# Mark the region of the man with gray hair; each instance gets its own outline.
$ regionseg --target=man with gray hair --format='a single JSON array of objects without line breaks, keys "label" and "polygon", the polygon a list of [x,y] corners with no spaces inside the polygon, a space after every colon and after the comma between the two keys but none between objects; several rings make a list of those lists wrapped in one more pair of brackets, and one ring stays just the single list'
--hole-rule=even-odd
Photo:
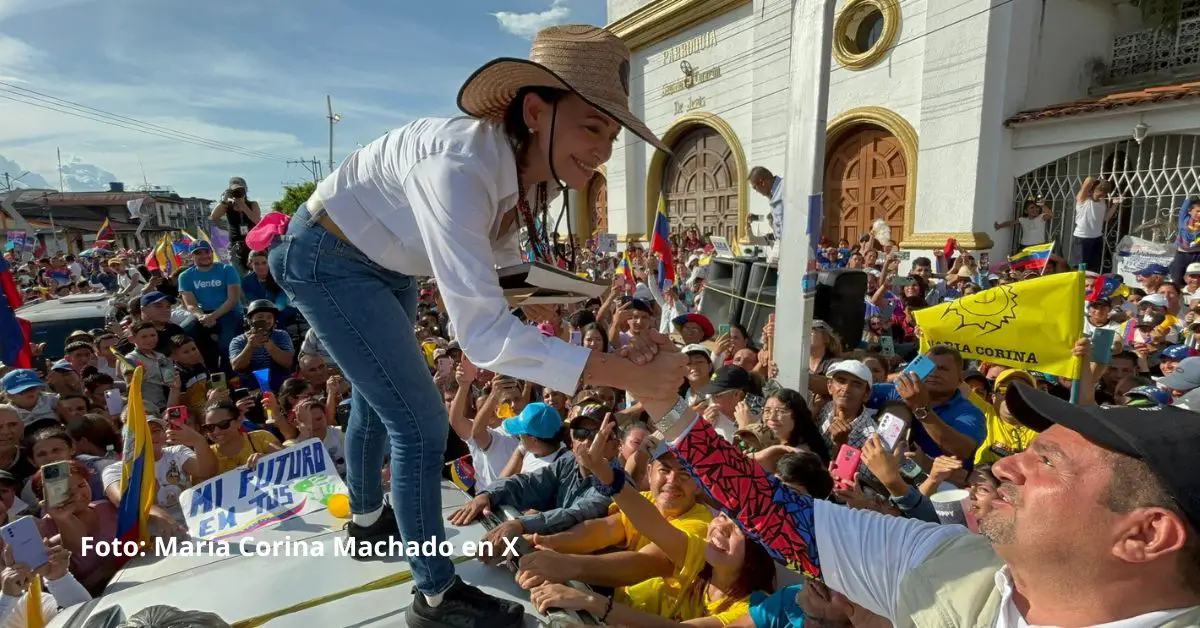
[{"label": "man with gray hair", "polygon": [[783,215],[783,182],[781,177],[776,176],[765,167],[758,166],[751,169],[748,179],[752,187],[759,193],[769,199],[771,209],[768,218],[772,228],[776,242],[781,242]]}]

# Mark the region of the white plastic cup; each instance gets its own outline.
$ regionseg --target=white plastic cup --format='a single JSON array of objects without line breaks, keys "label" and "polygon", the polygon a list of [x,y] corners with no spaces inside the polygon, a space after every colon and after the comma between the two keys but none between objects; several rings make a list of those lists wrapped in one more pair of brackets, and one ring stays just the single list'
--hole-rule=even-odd
[{"label": "white plastic cup", "polygon": [[969,498],[969,491],[962,489],[937,492],[929,498],[938,517],[941,524],[950,524],[967,525],[967,520],[964,505]]}]

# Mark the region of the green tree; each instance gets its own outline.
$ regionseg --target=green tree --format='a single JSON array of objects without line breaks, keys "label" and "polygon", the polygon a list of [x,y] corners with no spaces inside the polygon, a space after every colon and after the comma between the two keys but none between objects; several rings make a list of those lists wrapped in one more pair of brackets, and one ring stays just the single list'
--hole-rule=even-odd
[{"label": "green tree", "polygon": [[316,183],[310,182],[300,184],[284,186],[284,196],[279,200],[274,202],[272,206],[273,210],[284,213],[289,216],[293,215],[300,205],[307,201],[315,191]]}]

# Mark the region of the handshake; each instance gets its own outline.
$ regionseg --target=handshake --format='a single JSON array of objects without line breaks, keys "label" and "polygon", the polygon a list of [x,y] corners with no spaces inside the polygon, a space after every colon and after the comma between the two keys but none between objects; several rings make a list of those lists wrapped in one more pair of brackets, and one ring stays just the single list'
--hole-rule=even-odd
[{"label": "handshake", "polygon": [[654,420],[661,418],[673,408],[679,396],[679,390],[684,385],[688,371],[689,357],[681,352],[666,335],[654,330],[649,330],[642,332],[632,333],[617,353],[618,358],[612,366],[612,377],[603,378],[613,383],[598,381],[600,385],[608,385],[625,390],[637,401]]}]

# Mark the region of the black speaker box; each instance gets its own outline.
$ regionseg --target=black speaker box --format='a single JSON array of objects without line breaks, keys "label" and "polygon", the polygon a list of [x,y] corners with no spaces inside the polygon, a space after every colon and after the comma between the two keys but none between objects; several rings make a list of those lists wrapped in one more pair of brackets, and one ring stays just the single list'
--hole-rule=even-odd
[{"label": "black speaker box", "polygon": [[861,342],[865,325],[867,281],[867,273],[857,269],[838,269],[819,272],[813,319],[827,322],[840,337],[844,348],[851,349],[857,348]]},{"label": "black speaker box", "polygon": [[728,259],[714,257],[710,262],[705,282],[706,287],[700,312],[711,320],[714,326],[738,321],[744,304],[740,299],[731,297],[728,295],[745,296],[753,258]]}]

